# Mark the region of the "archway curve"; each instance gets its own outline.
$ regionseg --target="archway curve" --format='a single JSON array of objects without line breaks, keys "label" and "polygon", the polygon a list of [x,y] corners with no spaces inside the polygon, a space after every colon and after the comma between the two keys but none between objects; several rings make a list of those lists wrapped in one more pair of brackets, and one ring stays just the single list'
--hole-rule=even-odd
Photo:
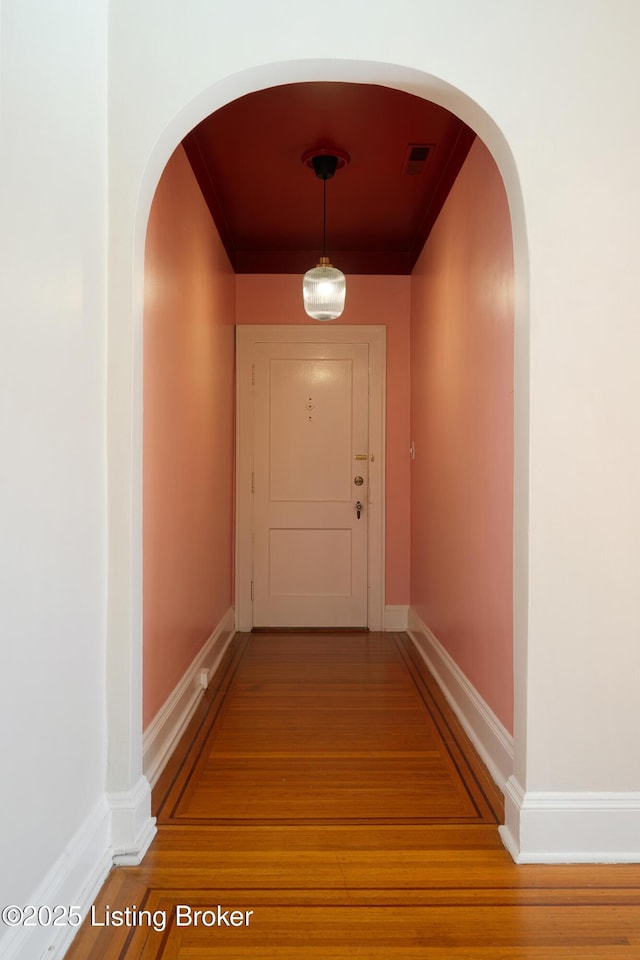
[{"label": "archway curve", "polygon": [[[524,207],[517,169],[509,144],[496,123],[475,100],[438,77],[409,67],[381,62],[331,59],[275,62],[232,74],[206,88],[182,107],[159,135],[145,165],[140,179],[134,216],[131,334],[131,419],[126,440],[131,444],[130,496],[131,518],[128,544],[117,545],[118,556],[128,557],[131,576],[129,597],[129,630],[117,636],[110,630],[107,643],[118,647],[114,657],[120,668],[110,671],[108,733],[109,770],[108,779],[112,810],[126,813],[114,828],[114,845],[119,862],[139,862],[153,836],[148,785],[142,774],[142,390],[142,343],[145,240],[152,200],[164,168],[179,143],[202,119],[239,97],[270,87],[291,83],[334,81],[386,86],[432,101],[460,117],[483,141],[494,158],[503,179],[511,216],[514,259],[514,523],[513,555],[514,615],[514,775],[522,785],[526,782],[526,689],[528,578],[529,318],[529,269]],[[120,705],[128,704],[125,718]],[[110,443],[117,442],[111,433]]]}]

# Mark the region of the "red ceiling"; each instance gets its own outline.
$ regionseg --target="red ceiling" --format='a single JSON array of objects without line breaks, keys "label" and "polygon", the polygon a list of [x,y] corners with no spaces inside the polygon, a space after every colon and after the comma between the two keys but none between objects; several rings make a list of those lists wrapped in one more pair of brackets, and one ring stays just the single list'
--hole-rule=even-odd
[{"label": "red ceiling", "polygon": [[[270,88],[238,99],[208,117],[184,139],[185,149],[236,272],[243,273],[279,273],[302,272],[314,265],[322,246],[322,183],[300,159],[310,148],[340,148],[350,154],[350,163],[327,182],[327,250],[332,262],[346,272],[369,274],[409,274],[473,141],[474,133],[450,112],[418,97],[381,86],[339,83],[301,83]],[[422,171],[411,176],[406,170],[410,147],[427,144],[431,148]]]}]

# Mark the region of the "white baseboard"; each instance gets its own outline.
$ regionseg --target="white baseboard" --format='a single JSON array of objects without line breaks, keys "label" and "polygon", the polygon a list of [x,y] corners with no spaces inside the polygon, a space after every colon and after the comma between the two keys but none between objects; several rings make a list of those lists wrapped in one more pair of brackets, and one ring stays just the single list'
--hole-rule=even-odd
[{"label": "white baseboard", "polygon": [[416,647],[432,673],[497,785],[503,792],[513,770],[513,739],[455,662],[414,610],[410,608],[408,619],[408,632]]},{"label": "white baseboard", "polygon": [[154,786],[179,740],[192,717],[209,679],[217,668],[227,647],[235,632],[235,611],[230,607],[165,703],[158,712],[143,735],[143,770],[150,784]]},{"label": "white baseboard", "polygon": [[[215,670],[235,631],[234,611],[230,608],[144,735],[143,744],[145,773],[130,791],[109,794],[101,798],[31,898],[32,905],[77,906],[82,917],[88,912],[113,864],[136,865],[140,863],[156,833],[155,818],[151,817],[151,794],[150,781],[155,782],[192,715],[210,677]],[[61,960],[70,945],[77,928],[69,925],[4,928],[6,932],[0,939],[0,960]]]},{"label": "white baseboard", "polygon": [[137,865],[141,862],[156,832],[155,818],[151,816],[151,788],[144,774],[130,791],[108,793],[107,799],[111,813],[111,837],[113,864],[122,866]]},{"label": "white baseboard", "polygon": [[[83,919],[98,893],[112,865],[110,841],[110,814],[104,795],[83,823],[31,898],[30,903],[35,906],[48,905],[77,906]],[[63,957],[78,928],[70,925],[66,926],[11,927],[0,941],[0,959],[5,960],[58,960]],[[10,865],[4,864],[5,869],[10,869]]]},{"label": "white baseboard", "polygon": [[524,791],[515,778],[511,776],[505,793],[506,809],[505,825],[499,829],[504,844],[516,863],[640,863],[640,792],[560,792]]},{"label": "white baseboard", "polygon": [[386,605],[384,609],[384,624],[383,629],[387,632],[401,632],[407,631],[409,607],[408,605]]}]

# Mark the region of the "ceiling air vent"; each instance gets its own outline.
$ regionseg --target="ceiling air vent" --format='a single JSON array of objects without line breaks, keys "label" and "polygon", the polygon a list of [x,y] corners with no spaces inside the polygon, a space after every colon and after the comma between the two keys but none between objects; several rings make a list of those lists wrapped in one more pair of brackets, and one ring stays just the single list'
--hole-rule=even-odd
[{"label": "ceiling air vent", "polygon": [[410,176],[414,176],[422,173],[429,155],[431,149],[431,145],[410,145],[407,151],[404,169],[404,173]]}]

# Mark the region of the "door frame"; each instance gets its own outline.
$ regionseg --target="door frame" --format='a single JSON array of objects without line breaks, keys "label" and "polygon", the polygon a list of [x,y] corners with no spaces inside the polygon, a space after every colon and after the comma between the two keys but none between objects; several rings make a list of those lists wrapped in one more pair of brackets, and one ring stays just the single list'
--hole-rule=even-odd
[{"label": "door frame", "polygon": [[367,612],[369,630],[383,630],[385,591],[385,477],[386,325],[265,325],[236,325],[236,535],[235,590],[236,630],[245,632],[253,628],[253,605],[251,595],[251,585],[253,577],[253,503],[252,496],[253,444],[246,441],[253,433],[252,372],[255,344],[260,343],[366,343],[369,347],[369,388],[368,405],[369,427],[369,462],[367,570],[368,584]]}]

